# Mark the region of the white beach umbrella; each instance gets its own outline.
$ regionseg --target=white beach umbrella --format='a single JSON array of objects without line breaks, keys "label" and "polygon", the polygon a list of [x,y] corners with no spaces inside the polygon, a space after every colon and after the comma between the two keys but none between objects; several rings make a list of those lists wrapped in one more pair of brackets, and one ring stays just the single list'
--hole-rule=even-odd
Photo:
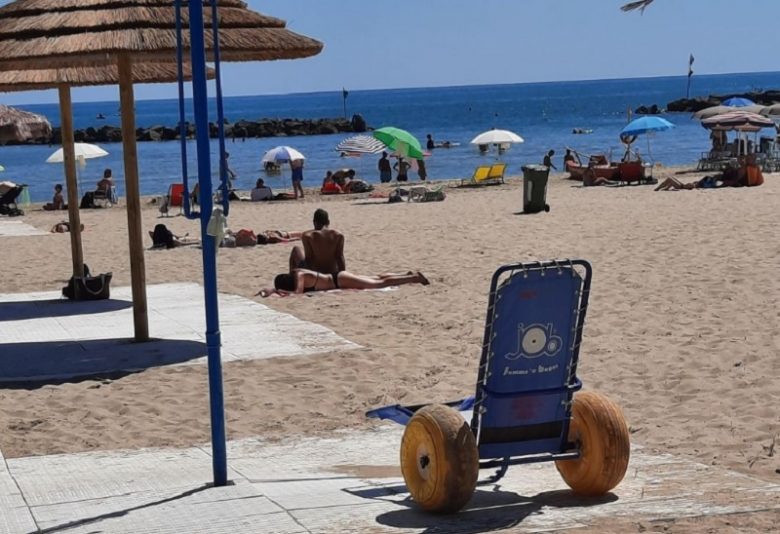
[{"label": "white beach umbrella", "polygon": [[518,143],[522,143],[524,142],[523,138],[513,132],[506,130],[494,129],[482,133],[475,137],[471,142],[471,144],[478,145],[483,145],[496,144],[501,145]]},{"label": "white beach umbrella", "polygon": [[293,161],[298,160],[304,160],[305,158],[301,152],[289,146],[278,146],[267,151],[262,158],[262,163],[272,162],[276,163]]},{"label": "white beach umbrella", "polygon": [[[74,147],[76,159],[80,161],[107,156],[108,152],[96,145],[85,143],[75,143]],[[46,161],[48,163],[62,163],[64,159],[63,149],[61,147],[48,157]]]}]

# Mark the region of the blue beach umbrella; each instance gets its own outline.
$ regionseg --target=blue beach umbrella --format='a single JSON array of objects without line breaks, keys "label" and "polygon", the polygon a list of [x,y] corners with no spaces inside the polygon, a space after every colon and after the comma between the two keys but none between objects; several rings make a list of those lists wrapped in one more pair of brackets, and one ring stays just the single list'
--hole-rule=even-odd
[{"label": "blue beach umbrella", "polygon": [[732,97],[723,101],[721,104],[725,106],[736,107],[745,107],[755,105],[754,101],[741,97]]},{"label": "blue beach umbrella", "polygon": [[620,137],[627,137],[641,135],[649,132],[664,131],[675,127],[675,125],[667,120],[660,117],[652,116],[645,116],[631,122],[622,129],[620,133]]},{"label": "blue beach umbrella", "polygon": [[[656,116],[645,116],[631,122],[622,129],[620,133],[620,138],[629,145],[638,135],[661,131],[670,130],[676,126],[667,120]],[[650,141],[648,135],[648,156],[652,159],[650,151]]]}]

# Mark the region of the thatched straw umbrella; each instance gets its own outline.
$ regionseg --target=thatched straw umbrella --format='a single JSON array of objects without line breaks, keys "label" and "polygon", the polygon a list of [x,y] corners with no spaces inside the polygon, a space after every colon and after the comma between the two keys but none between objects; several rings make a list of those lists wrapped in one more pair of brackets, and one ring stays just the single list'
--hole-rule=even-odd
[{"label": "thatched straw umbrella", "polygon": [[[55,89],[61,85],[76,87],[111,85],[117,85],[119,81],[118,68],[114,67],[85,67],[54,69],[30,70],[0,71],[0,93]],[[133,82],[137,84],[177,82],[177,68],[175,63],[145,62],[133,65]],[[184,79],[191,79],[191,69],[189,64],[185,64],[183,69]],[[208,75],[210,79],[214,78],[214,70],[209,68]]]},{"label": "thatched straw umbrella", "polygon": [[[62,120],[69,120],[71,124],[68,131],[61,127],[63,138],[66,136],[72,141],[68,147],[71,151],[70,155],[66,153],[65,169],[66,173],[66,190],[68,198],[69,226],[75,228],[81,228],[75,160],[73,153],[73,135],[70,102],[70,86],[116,85],[119,81],[118,70],[114,65],[104,67],[87,67],[0,72],[0,92],[16,92],[59,88],[61,96],[67,93],[67,98],[60,100]],[[138,83],[154,83],[173,82],[178,79],[177,65],[169,63],[149,62],[136,65],[133,69],[133,82]],[[73,272],[75,276],[82,276],[84,265],[81,232],[73,231],[69,233],[71,241]],[[182,70],[185,78],[190,79],[192,74],[189,65],[185,64]],[[208,69],[207,76],[213,79],[214,73],[213,69]],[[46,137],[51,136],[51,127],[49,123]]]},{"label": "thatched straw umbrella", "polygon": [[[0,70],[19,70],[89,66],[117,66],[119,79],[127,205],[135,332],[136,341],[149,339],[145,288],[145,274],[136,146],[132,74],[134,61],[175,61],[176,41],[175,9],[172,0],[17,0],[0,8]],[[247,61],[301,58],[317,54],[322,48],[322,43],[287,30],[284,21],[252,11],[241,0],[215,0],[219,7],[220,49],[222,61]],[[72,118],[63,113],[62,127],[66,166],[72,165],[75,175],[75,160],[72,149]],[[61,107],[70,110],[70,93],[60,86]],[[207,48],[212,49],[212,39],[209,33],[206,38]],[[184,31],[184,46],[188,51],[189,37]],[[211,25],[210,13],[205,16],[207,26]],[[185,28],[188,24],[186,10],[183,10]]]},{"label": "thatched straw umbrella", "polygon": [[0,144],[4,144],[10,141],[23,142],[36,139],[48,139],[51,135],[52,130],[51,125],[46,117],[37,114],[3,105],[0,105]]}]

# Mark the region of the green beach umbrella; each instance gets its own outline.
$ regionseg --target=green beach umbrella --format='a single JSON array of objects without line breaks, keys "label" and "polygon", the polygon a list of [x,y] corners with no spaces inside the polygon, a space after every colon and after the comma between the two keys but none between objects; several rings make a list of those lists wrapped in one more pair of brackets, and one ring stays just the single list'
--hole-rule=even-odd
[{"label": "green beach umbrella", "polygon": [[421,160],[424,156],[420,142],[413,135],[406,131],[395,127],[384,127],[373,131],[373,137],[381,141],[389,148],[404,157],[408,157]]}]

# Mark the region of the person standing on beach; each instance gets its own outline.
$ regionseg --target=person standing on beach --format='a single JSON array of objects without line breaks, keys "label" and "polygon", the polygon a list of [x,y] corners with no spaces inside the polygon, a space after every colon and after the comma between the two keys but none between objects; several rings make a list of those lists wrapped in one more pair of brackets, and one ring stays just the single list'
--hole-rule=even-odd
[{"label": "person standing on beach", "polygon": [[233,181],[237,178],[237,174],[230,168],[228,158],[229,160],[230,154],[227,152],[225,152],[224,160],[225,170],[227,177],[227,184],[229,190],[233,190]]},{"label": "person standing on beach", "polygon": [[404,182],[408,181],[408,169],[410,168],[410,164],[405,161],[404,158],[399,156],[398,160],[393,168],[397,170],[397,176],[396,178],[397,182]]},{"label": "person standing on beach", "polygon": [[294,193],[294,197],[296,200],[300,197],[301,199],[304,198],[304,192],[302,187],[303,173],[303,167],[304,161],[299,159],[291,161],[291,166],[292,174],[291,176]]},{"label": "person standing on beach", "polygon": [[427,178],[427,173],[426,166],[425,162],[423,158],[421,158],[417,160],[417,165],[418,169],[417,170],[419,178],[421,181],[425,181]]},{"label": "person standing on beach", "polygon": [[392,179],[392,168],[386,151],[383,151],[380,159],[378,163],[378,168],[380,175],[380,183],[389,183]]},{"label": "person standing on beach", "polygon": [[543,165],[549,168],[547,169],[552,168],[556,170],[558,169],[555,166],[552,161],[552,157],[555,153],[555,151],[551,149],[544,157],[543,161]]}]

